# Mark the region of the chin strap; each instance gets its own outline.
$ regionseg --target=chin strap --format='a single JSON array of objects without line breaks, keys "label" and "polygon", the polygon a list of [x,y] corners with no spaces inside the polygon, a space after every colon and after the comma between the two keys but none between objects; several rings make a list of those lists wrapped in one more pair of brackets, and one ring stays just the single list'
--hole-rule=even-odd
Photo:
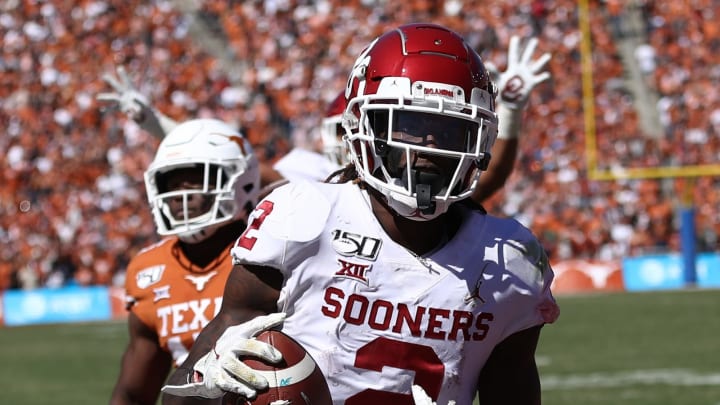
[{"label": "chin strap", "polygon": [[[430,214],[435,213],[436,205],[432,198],[432,196],[440,192],[443,186],[443,178],[435,173],[424,172],[423,170],[410,169],[410,176],[412,176],[415,187],[416,200],[418,209],[424,214]],[[409,183],[406,178],[402,181],[407,185]]]},{"label": "chin strap", "polygon": [[420,209],[423,214],[430,214],[434,212],[435,208],[435,203],[431,199],[432,197],[431,186],[427,184],[417,184],[415,190],[418,209]]}]

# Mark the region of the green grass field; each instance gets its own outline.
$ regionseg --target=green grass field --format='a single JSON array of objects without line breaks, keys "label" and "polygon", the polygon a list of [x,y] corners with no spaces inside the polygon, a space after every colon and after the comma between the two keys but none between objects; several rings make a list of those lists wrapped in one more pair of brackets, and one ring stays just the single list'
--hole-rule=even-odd
[{"label": "green grass field", "polygon": [[[594,404],[631,405],[720,405],[720,291],[715,290],[599,295],[557,298],[563,311],[559,322],[544,329],[537,355],[543,383],[543,403],[547,405],[590,405]],[[118,370],[120,356],[126,343],[126,328],[123,322],[74,325],[51,325],[0,329],[0,404],[70,404],[75,405],[107,403]]]}]

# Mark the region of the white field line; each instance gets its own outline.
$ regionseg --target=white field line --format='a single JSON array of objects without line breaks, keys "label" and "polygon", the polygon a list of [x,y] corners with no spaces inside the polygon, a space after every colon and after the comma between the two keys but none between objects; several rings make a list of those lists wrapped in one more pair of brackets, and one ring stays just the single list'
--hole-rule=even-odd
[{"label": "white field line", "polygon": [[626,386],[645,385],[697,386],[720,386],[720,373],[703,373],[686,369],[651,369],[647,370],[637,370],[613,373],[601,373],[558,375],[545,374],[541,373],[542,390],[562,390],[586,388],[609,388]]}]

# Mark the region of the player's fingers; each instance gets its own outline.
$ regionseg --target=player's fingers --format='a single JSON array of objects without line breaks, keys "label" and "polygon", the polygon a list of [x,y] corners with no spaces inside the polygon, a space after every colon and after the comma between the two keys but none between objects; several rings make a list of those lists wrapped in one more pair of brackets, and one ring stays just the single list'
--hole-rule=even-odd
[{"label": "player's fingers", "polygon": [[247,399],[254,399],[257,395],[257,391],[237,381],[233,381],[231,378],[227,380],[219,380],[216,385],[220,389],[223,391],[232,393],[237,394]]},{"label": "player's fingers", "polygon": [[282,355],[279,350],[267,343],[253,339],[248,339],[241,345],[234,347],[229,351],[236,357],[230,356],[225,356],[221,355],[221,357],[226,357],[235,358],[243,356],[250,356],[255,357],[274,363],[276,363],[282,360]]},{"label": "player's fingers", "polygon": [[528,41],[522,54],[521,61],[524,64],[528,64],[530,61],[537,45],[538,41],[536,37],[531,37]]},{"label": "player's fingers", "polygon": [[124,67],[122,65],[117,67],[117,71],[118,75],[122,81],[123,86],[127,89],[133,86],[128,75]]},{"label": "player's fingers", "polygon": [[102,92],[103,93],[99,93],[96,95],[96,99],[100,101],[109,101],[118,102],[119,98],[116,93],[112,93]]},{"label": "player's fingers", "polygon": [[549,53],[544,53],[543,55],[534,61],[533,62],[530,66],[530,68],[531,72],[536,73],[542,70],[545,66],[550,60],[551,58],[551,54]]},{"label": "player's fingers", "polygon": [[[259,371],[251,368],[241,361],[235,358],[226,357],[220,359],[223,371],[222,376],[218,379],[217,384],[221,389],[226,390],[221,384],[226,384],[229,386],[235,385],[242,386],[246,389],[251,388],[263,390],[269,386],[268,379]],[[232,392],[241,393],[237,391]]]},{"label": "player's fingers", "polygon": [[218,344],[228,342],[231,348],[232,346],[232,341],[238,338],[242,338],[246,339],[255,336],[261,332],[277,326],[281,324],[285,318],[285,313],[280,312],[256,317],[251,320],[241,324],[228,327],[223,333],[218,340]]},{"label": "player's fingers", "polygon": [[519,51],[519,43],[520,39],[518,35],[513,35],[510,40],[509,45],[507,59],[508,57],[508,66],[513,65],[518,62],[520,58]]},{"label": "player's fingers", "polygon": [[192,383],[194,384],[176,385],[166,385],[162,387],[161,391],[168,394],[178,396],[189,396],[196,395],[198,390],[198,386],[203,384]]},{"label": "player's fingers", "polygon": [[548,72],[544,72],[540,74],[535,76],[534,79],[534,83],[537,84],[541,83],[547,80],[551,77],[551,74]]},{"label": "player's fingers", "polygon": [[279,313],[274,313],[257,317],[251,320],[244,324],[247,329],[251,334],[252,337],[263,331],[270,329],[279,325],[284,321],[286,314],[282,312],[277,312]]},{"label": "player's fingers", "polygon": [[102,75],[102,79],[111,86],[114,90],[118,92],[122,91],[122,87],[121,84],[111,75],[106,73]]}]

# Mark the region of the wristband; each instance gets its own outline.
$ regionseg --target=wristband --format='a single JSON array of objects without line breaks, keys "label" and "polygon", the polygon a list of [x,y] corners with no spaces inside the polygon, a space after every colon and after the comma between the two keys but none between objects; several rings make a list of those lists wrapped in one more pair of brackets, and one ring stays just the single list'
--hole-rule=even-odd
[{"label": "wristband", "polygon": [[520,135],[520,131],[522,126],[522,119],[523,109],[510,109],[502,103],[499,103],[496,111],[498,118],[498,134],[497,139],[507,140],[518,139]]}]

